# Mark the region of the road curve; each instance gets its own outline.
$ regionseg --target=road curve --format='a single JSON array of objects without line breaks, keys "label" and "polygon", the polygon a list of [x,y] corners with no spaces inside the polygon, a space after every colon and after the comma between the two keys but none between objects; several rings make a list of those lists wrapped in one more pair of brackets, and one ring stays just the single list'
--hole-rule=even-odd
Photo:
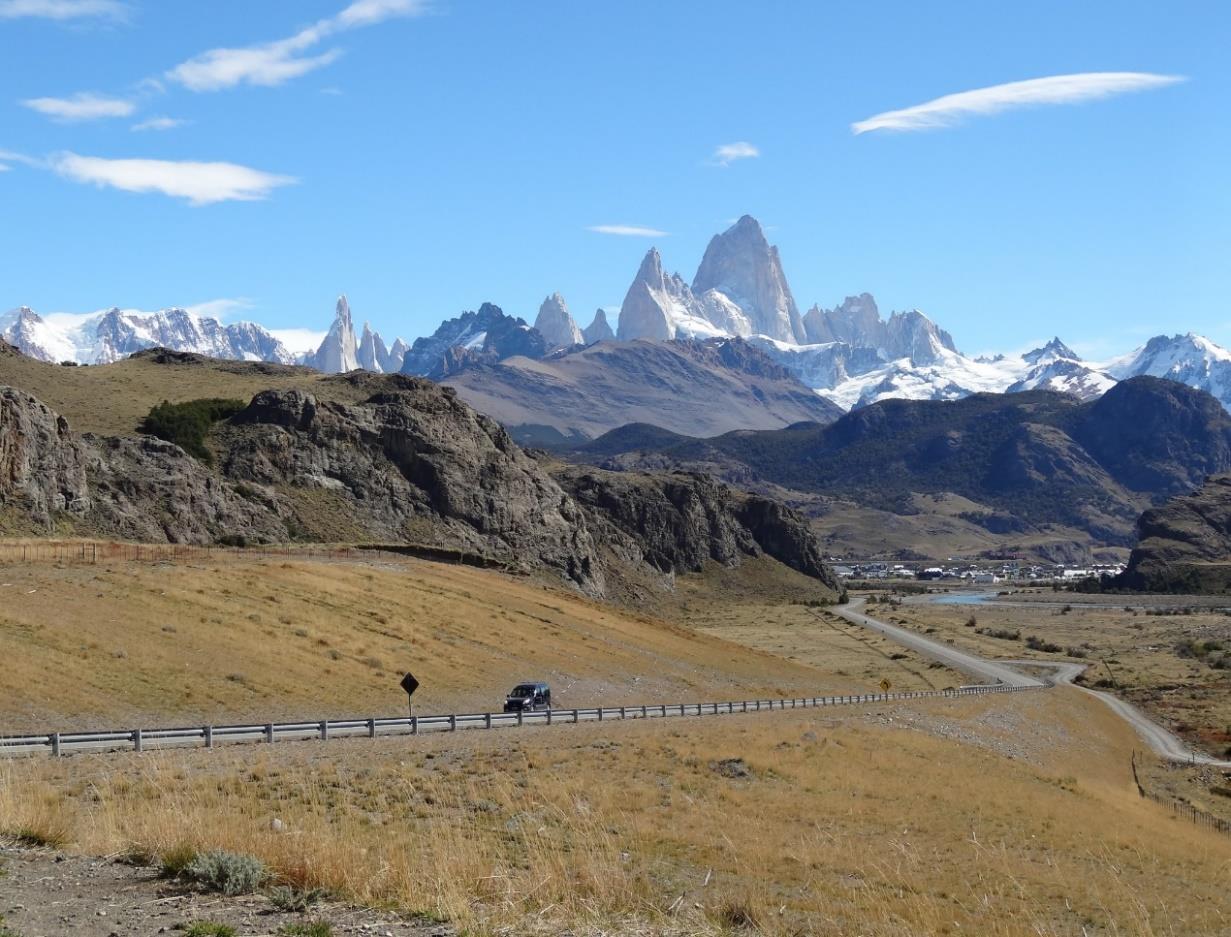
[{"label": "road curve", "polygon": [[1035,660],[991,661],[963,651],[910,630],[874,619],[860,610],[865,602],[861,599],[830,609],[846,620],[879,633],[923,655],[978,678],[1015,686],[1041,686],[1043,682],[1016,669],[1017,666],[1050,667],[1055,671],[1052,680],[1055,684],[1069,685],[1099,699],[1133,727],[1150,749],[1162,758],[1172,761],[1231,769],[1231,761],[1220,760],[1190,749],[1172,732],[1152,720],[1133,705],[1110,694],[1079,685],[1072,682],[1087,666],[1079,663]]},{"label": "road curve", "polygon": [[950,645],[927,637],[910,630],[872,618],[860,610],[865,603],[861,598],[844,605],[834,606],[829,609],[846,620],[881,634],[902,645],[969,675],[979,680],[1019,687],[1037,687],[1045,685],[1043,680],[1033,677],[1001,662],[988,660],[956,649]]}]

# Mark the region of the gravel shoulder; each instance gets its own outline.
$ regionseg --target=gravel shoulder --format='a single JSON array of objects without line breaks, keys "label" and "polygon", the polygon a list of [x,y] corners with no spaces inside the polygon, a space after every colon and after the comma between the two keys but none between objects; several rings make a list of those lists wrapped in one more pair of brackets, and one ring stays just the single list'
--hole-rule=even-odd
[{"label": "gravel shoulder", "polygon": [[0,924],[21,937],[136,937],[177,932],[199,920],[231,926],[240,937],[277,934],[284,925],[327,922],[336,934],[375,937],[454,937],[455,932],[450,926],[407,920],[393,913],[325,904],[301,914],[278,913],[267,898],[257,895],[231,898],[196,892],[157,878],[153,871],[113,859],[80,857],[0,843]]}]

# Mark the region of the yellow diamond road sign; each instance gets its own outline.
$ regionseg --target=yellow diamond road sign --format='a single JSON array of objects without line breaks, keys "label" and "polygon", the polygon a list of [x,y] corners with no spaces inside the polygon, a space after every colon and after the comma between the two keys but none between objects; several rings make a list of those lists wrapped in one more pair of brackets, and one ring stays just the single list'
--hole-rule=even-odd
[{"label": "yellow diamond road sign", "polygon": [[881,679],[880,686],[882,692],[888,692],[892,685],[888,679]]}]

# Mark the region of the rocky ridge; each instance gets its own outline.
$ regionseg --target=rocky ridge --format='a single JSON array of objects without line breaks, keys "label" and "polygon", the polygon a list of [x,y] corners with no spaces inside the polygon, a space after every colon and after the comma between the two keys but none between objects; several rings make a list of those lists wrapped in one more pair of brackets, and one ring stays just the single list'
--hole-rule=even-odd
[{"label": "rocky ridge", "polygon": [[[658,510],[662,488],[631,489],[620,509],[659,519],[638,530],[629,529],[608,507],[580,500],[542,465],[522,451],[499,424],[463,403],[451,389],[405,375],[377,376],[359,371],[326,379],[347,382],[361,400],[353,404],[324,400],[299,390],[262,391],[232,419],[217,424],[209,439],[217,467],[208,467],[173,444],[145,436],[104,437],[74,434],[65,419],[19,389],[0,387],[0,509],[9,524],[19,520],[33,530],[62,530],[149,542],[222,543],[316,540],[417,544],[489,557],[493,561],[551,574],[594,596],[610,595],[625,578],[661,575],[667,542],[676,543],[672,570],[699,569],[706,559],[736,566],[743,557],[769,554],[830,585],[806,524],[789,511],[754,501],[705,479],[690,482],[710,521],[699,527]],[[685,510],[682,482],[672,488],[678,510]]]}]

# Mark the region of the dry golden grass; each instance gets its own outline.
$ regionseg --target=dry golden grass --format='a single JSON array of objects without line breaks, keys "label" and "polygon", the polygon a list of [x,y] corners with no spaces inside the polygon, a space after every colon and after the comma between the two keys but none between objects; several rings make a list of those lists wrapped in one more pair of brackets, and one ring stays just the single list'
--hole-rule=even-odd
[{"label": "dry golden grass", "polygon": [[256,366],[237,362],[209,361],[198,364],[159,365],[147,359],[127,359],[113,364],[84,367],[63,367],[16,355],[0,354],[0,382],[28,392],[68,419],[74,431],[116,435],[132,434],[150,408],[164,400],[179,401],[211,397],[250,398],[261,390],[299,388],[333,399],[344,399],[355,392],[339,381],[323,383],[325,375],[306,369],[265,368],[265,374]]},{"label": "dry golden grass", "polygon": [[389,557],[351,561],[220,558],[209,562],[157,564],[115,561],[93,565],[20,564],[0,567],[0,656],[6,663],[0,722],[8,732],[130,725],[400,714],[406,703],[397,681],[409,669],[423,684],[415,699],[421,712],[484,711],[499,706],[511,685],[530,678],[550,681],[558,705],[621,704],[799,695],[874,689],[875,681],[827,673],[649,617],[592,602],[573,593],[495,572]]},{"label": "dry golden grass", "polygon": [[[184,847],[220,847],[261,856],[287,881],[448,917],[478,934],[512,926],[517,932],[716,933],[913,935],[1212,934],[1231,930],[1226,890],[1231,840],[1180,822],[1134,793],[1128,771],[1132,734],[1103,707],[1071,690],[850,711],[810,711],[659,722],[612,723],[398,740],[348,741],[11,763],[0,768],[0,829],[57,828],[84,852],[163,854]],[[741,758],[750,775],[731,777],[715,768],[728,758]]]}]

